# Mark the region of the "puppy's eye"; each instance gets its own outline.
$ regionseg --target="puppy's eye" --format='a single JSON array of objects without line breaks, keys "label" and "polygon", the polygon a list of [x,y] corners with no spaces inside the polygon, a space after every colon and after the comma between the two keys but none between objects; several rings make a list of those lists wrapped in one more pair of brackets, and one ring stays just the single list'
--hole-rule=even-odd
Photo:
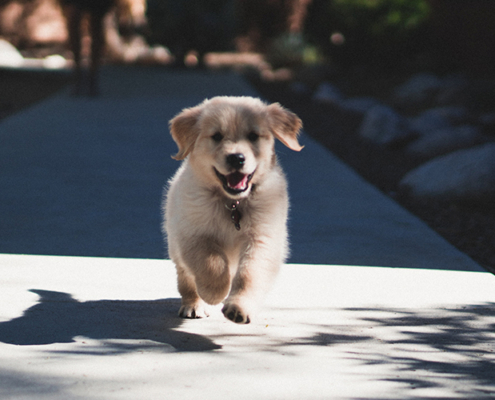
[{"label": "puppy's eye", "polygon": [[259,139],[259,135],[255,132],[254,133],[253,131],[249,133],[247,137],[249,141],[254,142],[255,142]]},{"label": "puppy's eye", "polygon": [[223,139],[223,135],[219,132],[216,132],[211,138],[216,142],[218,143],[219,142]]}]

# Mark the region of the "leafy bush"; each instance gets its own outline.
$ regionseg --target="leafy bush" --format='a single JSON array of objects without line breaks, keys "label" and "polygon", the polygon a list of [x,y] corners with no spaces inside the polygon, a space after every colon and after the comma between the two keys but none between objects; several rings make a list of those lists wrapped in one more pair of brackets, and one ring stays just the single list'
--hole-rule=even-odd
[{"label": "leafy bush", "polygon": [[[429,6],[427,0],[314,0],[309,13],[305,31],[308,38],[316,44],[336,61],[345,64],[352,64],[377,61],[391,63],[405,56],[420,52],[426,47],[427,30],[426,30],[429,14]],[[332,43],[331,36],[335,33],[339,33],[344,36],[337,36],[340,42]]]}]

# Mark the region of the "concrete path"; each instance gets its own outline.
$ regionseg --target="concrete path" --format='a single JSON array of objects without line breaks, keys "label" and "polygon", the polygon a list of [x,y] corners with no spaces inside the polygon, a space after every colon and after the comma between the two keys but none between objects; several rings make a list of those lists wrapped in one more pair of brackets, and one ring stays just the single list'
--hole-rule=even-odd
[{"label": "concrete path", "polygon": [[218,310],[207,320],[182,321],[175,316],[179,303],[173,265],[163,259],[165,253],[160,231],[160,202],[163,185],[179,164],[169,157],[176,151],[167,129],[168,120],[180,110],[216,95],[257,95],[239,76],[231,73],[182,72],[153,69],[108,68],[103,73],[103,97],[96,99],[75,99],[63,93],[0,123],[0,254],[0,365],[0,399],[220,399],[298,399],[305,398],[360,399],[495,398],[495,278],[367,183],[306,135],[302,136],[305,149],[299,154],[278,146],[279,157],[290,180],[292,257],[283,270],[261,313],[249,326],[238,326],[224,319]]}]

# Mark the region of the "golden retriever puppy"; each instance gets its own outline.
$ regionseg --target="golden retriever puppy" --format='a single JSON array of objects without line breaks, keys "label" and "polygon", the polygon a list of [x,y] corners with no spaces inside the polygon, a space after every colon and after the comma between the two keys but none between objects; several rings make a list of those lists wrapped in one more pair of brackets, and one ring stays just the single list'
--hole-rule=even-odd
[{"label": "golden retriever puppy", "polygon": [[249,97],[215,97],[195,107],[184,110],[169,122],[171,134],[179,149],[174,159],[184,161],[170,182],[164,201],[164,218],[163,228],[167,236],[169,254],[176,266],[178,277],[178,288],[183,300],[178,315],[187,318],[199,318],[208,316],[207,304],[214,305],[224,302],[223,311],[225,317],[237,323],[249,323],[254,311],[288,255],[287,226],[288,202],[287,183],[274,151],[275,137],[292,150],[298,151],[302,149],[297,139],[303,123],[296,115],[277,104],[268,105],[257,99]]}]

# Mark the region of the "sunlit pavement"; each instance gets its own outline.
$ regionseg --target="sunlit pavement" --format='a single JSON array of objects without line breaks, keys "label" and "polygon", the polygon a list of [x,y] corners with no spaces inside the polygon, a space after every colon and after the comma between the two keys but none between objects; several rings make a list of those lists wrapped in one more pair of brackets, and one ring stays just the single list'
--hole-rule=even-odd
[{"label": "sunlit pavement", "polygon": [[184,321],[176,317],[179,302],[173,265],[167,260],[160,231],[160,203],[163,186],[179,164],[170,158],[176,149],[168,133],[168,120],[181,110],[214,95],[257,95],[241,77],[232,73],[181,72],[159,69],[107,68],[103,75],[102,95],[99,99],[73,98],[65,92],[0,123],[0,254],[0,399],[145,399],[168,398],[309,399],[313,398],[356,399],[494,398],[495,392],[495,278],[370,185],[307,136],[303,135],[304,150],[298,154],[278,145],[277,152],[290,181],[292,255],[256,318],[246,327],[227,322],[217,308],[209,319]]}]

